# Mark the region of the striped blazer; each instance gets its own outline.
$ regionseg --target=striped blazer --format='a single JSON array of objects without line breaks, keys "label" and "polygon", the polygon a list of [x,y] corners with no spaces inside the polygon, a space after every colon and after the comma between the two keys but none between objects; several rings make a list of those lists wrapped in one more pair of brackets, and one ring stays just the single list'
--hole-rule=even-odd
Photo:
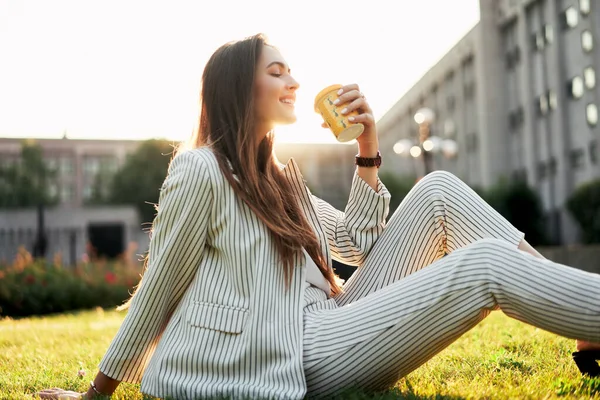
[{"label": "striped blazer", "polygon": [[[113,379],[141,384],[141,391],[151,396],[184,399],[214,397],[226,395],[233,397],[300,399],[306,392],[302,358],[303,328],[302,315],[306,258],[300,253],[296,258],[290,287],[286,290],[282,266],[268,230],[245,203],[238,198],[220,170],[212,150],[206,147],[183,152],[174,158],[162,187],[149,250],[149,262],[140,286],[123,323],[100,363],[99,370]],[[292,158],[282,170],[289,179],[306,216],[316,233],[331,269],[331,258],[353,265],[360,265],[384,228],[390,196],[381,181],[376,192],[355,174],[345,213],[309,193],[295,162]]]}]

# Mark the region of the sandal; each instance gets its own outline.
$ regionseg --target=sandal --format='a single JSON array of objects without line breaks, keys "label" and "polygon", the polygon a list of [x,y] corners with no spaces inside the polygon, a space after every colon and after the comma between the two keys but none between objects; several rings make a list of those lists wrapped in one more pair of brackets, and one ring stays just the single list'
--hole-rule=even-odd
[{"label": "sandal", "polygon": [[580,371],[583,375],[587,375],[591,377],[595,377],[600,376],[600,366],[597,361],[600,360],[600,350],[583,350],[581,351],[573,352],[572,357]]}]

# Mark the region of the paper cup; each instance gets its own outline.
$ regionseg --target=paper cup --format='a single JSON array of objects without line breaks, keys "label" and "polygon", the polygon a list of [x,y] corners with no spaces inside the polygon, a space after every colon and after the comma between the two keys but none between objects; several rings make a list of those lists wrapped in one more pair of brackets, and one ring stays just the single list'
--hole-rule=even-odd
[{"label": "paper cup", "polygon": [[349,122],[348,117],[358,115],[358,111],[355,110],[345,115],[341,114],[341,110],[348,105],[335,106],[333,103],[338,97],[337,93],[342,86],[338,84],[327,87],[316,95],[314,107],[315,111],[321,115],[339,142],[347,142],[360,136],[364,130],[364,125],[360,123]]}]

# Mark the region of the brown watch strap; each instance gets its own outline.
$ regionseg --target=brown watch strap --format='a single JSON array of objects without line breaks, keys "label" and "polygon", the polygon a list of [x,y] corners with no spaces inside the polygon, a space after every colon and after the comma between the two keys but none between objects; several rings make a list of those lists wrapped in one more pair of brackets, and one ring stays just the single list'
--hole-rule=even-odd
[{"label": "brown watch strap", "polygon": [[361,157],[357,155],[355,157],[355,165],[361,167],[375,167],[379,168],[380,167],[382,163],[382,159],[379,151],[378,150],[377,155],[377,156],[373,158]]}]

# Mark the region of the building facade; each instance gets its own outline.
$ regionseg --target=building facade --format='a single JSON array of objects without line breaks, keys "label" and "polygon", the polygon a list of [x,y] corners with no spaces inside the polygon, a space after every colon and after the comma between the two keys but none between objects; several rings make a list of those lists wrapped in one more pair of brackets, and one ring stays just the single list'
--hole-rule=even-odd
[{"label": "building facade", "polygon": [[578,241],[577,227],[565,209],[565,201],[577,186],[600,176],[598,145],[599,134],[598,121],[599,91],[596,82],[596,72],[600,64],[597,40],[600,36],[600,4],[591,0],[480,0],[480,22],[405,94],[378,123],[382,146],[394,171],[421,171],[417,161],[398,158],[392,151],[394,143],[403,138],[416,138],[417,126],[413,118],[417,108],[428,107],[435,112],[436,118],[432,126],[432,134],[455,139],[459,146],[458,156],[450,160],[435,155],[435,166],[455,173],[471,185],[485,188],[497,182],[501,177],[524,180],[539,193],[546,213],[551,237],[556,243],[573,243]]}]

